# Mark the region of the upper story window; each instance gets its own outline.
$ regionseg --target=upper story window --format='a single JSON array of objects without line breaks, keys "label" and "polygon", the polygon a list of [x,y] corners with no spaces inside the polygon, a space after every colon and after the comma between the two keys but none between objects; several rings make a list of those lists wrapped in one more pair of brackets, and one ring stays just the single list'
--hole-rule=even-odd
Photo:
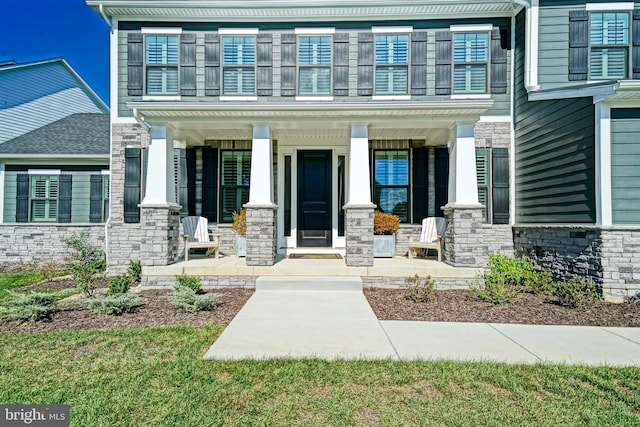
[{"label": "upper story window", "polygon": [[484,93],[488,92],[487,88],[489,56],[489,34],[485,32],[479,33],[453,33],[453,85],[454,93]]},{"label": "upper story window", "polygon": [[299,83],[298,93],[302,95],[329,95],[331,92],[331,75],[332,53],[332,37],[327,35],[319,36],[305,36],[298,36],[298,51]]},{"label": "upper story window", "polygon": [[223,95],[255,95],[256,36],[223,36],[222,41],[223,88]]},{"label": "upper story window", "polygon": [[622,79],[627,78],[629,65],[628,66],[630,36],[630,17],[628,12],[596,12],[590,14],[590,44],[591,48],[590,73],[592,79]]},{"label": "upper story window", "polygon": [[406,94],[408,90],[409,35],[380,34],[375,36],[375,93],[384,95],[387,94]]},{"label": "upper story window", "polygon": [[146,88],[146,93],[150,95],[178,95],[178,90],[179,38],[174,35],[147,35],[145,41]]}]

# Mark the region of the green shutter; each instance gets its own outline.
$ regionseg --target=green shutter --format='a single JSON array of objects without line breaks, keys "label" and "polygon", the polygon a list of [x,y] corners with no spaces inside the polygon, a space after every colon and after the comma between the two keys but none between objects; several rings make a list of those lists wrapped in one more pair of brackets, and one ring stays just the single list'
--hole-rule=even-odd
[{"label": "green shutter", "polygon": [[490,89],[492,94],[503,94],[507,92],[507,52],[509,44],[509,37],[507,31],[496,28],[492,30],[491,37],[491,71],[490,76],[491,80]]},{"label": "green shutter", "polygon": [[640,79],[640,9],[636,9],[633,11],[632,30],[632,47],[633,51],[632,53],[633,79]]},{"label": "green shutter", "polygon": [[102,222],[103,206],[103,179],[102,175],[90,175],[90,206],[89,219],[91,223],[98,223]]},{"label": "green shutter", "polygon": [[58,193],[58,202],[57,221],[61,223],[67,223],[71,222],[72,204],[72,175],[65,174],[59,176]]},{"label": "green shutter", "polygon": [[17,186],[16,209],[16,222],[29,222],[29,174],[17,174]]},{"label": "green shutter", "polygon": [[129,33],[127,40],[127,90],[129,96],[139,96],[143,95],[143,50],[143,35],[140,33]]},{"label": "green shutter", "polygon": [[588,74],[589,46],[589,16],[587,11],[583,10],[575,10],[569,12],[569,81],[587,80]]}]

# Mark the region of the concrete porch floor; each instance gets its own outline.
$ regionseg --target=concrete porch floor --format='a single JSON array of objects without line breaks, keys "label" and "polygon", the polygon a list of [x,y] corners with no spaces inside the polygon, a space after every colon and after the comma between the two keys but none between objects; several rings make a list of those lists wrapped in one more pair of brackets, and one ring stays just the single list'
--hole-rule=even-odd
[{"label": "concrete porch floor", "polygon": [[[142,267],[142,275],[157,278],[184,274],[196,276],[222,276],[226,277],[243,276],[259,277],[264,276],[333,276],[362,277],[367,287],[367,278],[376,278],[380,286],[390,286],[397,287],[398,279],[405,279],[416,274],[422,278],[428,275],[437,282],[443,282],[459,284],[474,279],[483,269],[454,267],[434,259],[424,258],[409,259],[405,257],[385,258],[375,258],[373,267],[357,267],[347,266],[344,259],[290,259],[284,256],[279,256],[273,266],[247,266],[245,257],[227,256],[221,256],[217,259],[200,255],[192,255],[189,261],[183,261],[167,266]],[[389,277],[389,282],[383,279]]]}]

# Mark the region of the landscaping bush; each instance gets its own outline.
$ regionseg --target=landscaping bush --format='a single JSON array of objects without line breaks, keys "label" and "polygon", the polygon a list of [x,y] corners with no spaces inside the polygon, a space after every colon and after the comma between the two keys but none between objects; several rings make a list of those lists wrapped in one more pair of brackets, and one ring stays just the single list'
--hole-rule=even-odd
[{"label": "landscaping bush", "polygon": [[129,265],[127,272],[128,277],[129,276],[131,284],[135,283],[139,283],[141,279],[142,271],[141,261],[137,260],[138,261],[130,260]]},{"label": "landscaping bush", "polygon": [[50,282],[53,278],[57,277],[63,269],[61,262],[51,260],[43,263],[39,266],[38,271],[42,275],[43,279]]},{"label": "landscaping bush", "polygon": [[100,247],[90,244],[89,239],[89,234],[86,232],[77,234],[75,233],[69,238],[65,242],[72,252],[68,260],[72,275],[78,286],[87,296],[92,296],[95,291],[98,282],[104,278],[104,273],[106,266],[106,260],[104,252]]},{"label": "landscaping bush", "polygon": [[176,275],[176,282],[175,287],[186,287],[192,289],[196,293],[201,293],[201,281],[199,277],[195,276],[190,276],[186,275],[183,270],[183,274],[179,275]]},{"label": "landscaping bush", "polygon": [[488,302],[493,305],[508,305],[513,303],[520,299],[522,295],[521,288],[513,285],[509,282],[507,277],[500,275],[494,275],[486,274],[483,276],[484,282],[483,284],[479,279],[474,285],[471,286],[470,291],[476,294],[477,297]]},{"label": "landscaping bush", "polygon": [[141,299],[139,295],[127,293],[117,293],[119,294],[103,295],[96,295],[85,300],[86,306],[98,314],[115,315],[120,315],[124,313],[132,312],[134,308],[140,305]]},{"label": "landscaping bush", "polygon": [[221,296],[221,294],[215,293],[205,293],[199,294],[191,288],[186,286],[176,285],[168,299],[171,304],[175,306],[180,313],[191,313],[204,310],[211,310],[215,308],[217,299]]},{"label": "landscaping bush", "polygon": [[434,300],[436,295],[435,293],[434,282],[428,274],[422,282],[417,274],[407,279],[408,284],[404,294],[406,298],[415,302],[428,302]]},{"label": "landscaping bush", "polygon": [[596,286],[582,278],[575,278],[565,282],[557,282],[555,286],[554,295],[557,296],[561,305],[573,308],[583,307],[587,305],[595,303],[598,299],[598,294]]},{"label": "landscaping bush", "polygon": [[130,276],[126,274],[121,274],[123,275],[118,275],[110,278],[107,291],[107,295],[113,295],[124,294],[128,292],[131,284],[131,280]]},{"label": "landscaping bush", "polygon": [[525,291],[537,295],[549,295],[553,293],[554,287],[554,281],[552,275],[549,271],[534,271],[530,272],[526,272],[524,278],[524,287]]},{"label": "landscaping bush", "polygon": [[516,286],[524,286],[526,278],[535,271],[534,265],[529,261],[520,257],[511,257],[497,252],[489,255],[488,267],[492,276],[499,276],[503,277],[506,284]]},{"label": "landscaping bush", "polygon": [[10,292],[11,296],[0,309],[0,316],[22,321],[35,321],[48,318],[54,313],[57,308],[56,302],[57,296],[55,293],[48,293],[32,291],[28,293],[16,292]]}]

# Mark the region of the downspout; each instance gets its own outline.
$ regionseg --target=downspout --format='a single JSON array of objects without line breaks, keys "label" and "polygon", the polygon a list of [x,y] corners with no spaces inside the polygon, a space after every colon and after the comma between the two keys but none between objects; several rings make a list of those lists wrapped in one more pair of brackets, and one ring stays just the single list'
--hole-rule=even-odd
[{"label": "downspout", "polygon": [[113,32],[113,26],[111,20],[109,19],[104,11],[104,9],[103,4],[99,4],[98,7],[98,11],[101,16],[103,19],[107,24],[110,30],[110,32]]},{"label": "downspout", "polygon": [[525,54],[525,86],[528,92],[536,91],[540,89],[538,81],[538,60],[539,40],[538,36],[539,32],[539,0],[512,0],[517,4],[521,5],[526,9],[525,30],[526,39]]}]

